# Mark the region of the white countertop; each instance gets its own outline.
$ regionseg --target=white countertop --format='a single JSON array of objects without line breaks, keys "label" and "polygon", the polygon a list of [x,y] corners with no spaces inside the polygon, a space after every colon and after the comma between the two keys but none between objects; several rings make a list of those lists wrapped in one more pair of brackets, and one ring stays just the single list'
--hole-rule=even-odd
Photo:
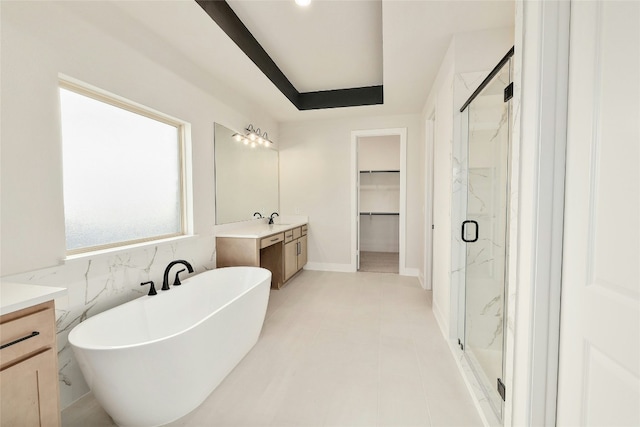
[{"label": "white countertop", "polygon": [[68,289],[64,288],[6,282],[0,284],[0,315],[6,314],[32,306],[66,295]]},{"label": "white countertop", "polygon": [[249,238],[254,238],[258,239],[304,225],[308,223],[308,218],[284,218],[281,220],[276,219],[275,224],[271,225],[264,222],[255,221],[251,221],[233,224],[233,227],[224,227],[226,228],[215,233],[216,237]]}]

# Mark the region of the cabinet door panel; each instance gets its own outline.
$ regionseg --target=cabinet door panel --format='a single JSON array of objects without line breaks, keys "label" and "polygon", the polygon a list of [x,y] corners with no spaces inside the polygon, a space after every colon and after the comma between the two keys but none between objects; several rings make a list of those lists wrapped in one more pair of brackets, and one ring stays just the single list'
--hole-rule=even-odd
[{"label": "cabinet door panel", "polygon": [[0,336],[3,345],[15,340],[27,337],[34,333],[38,333],[32,337],[16,343],[0,350],[0,362],[3,367],[22,357],[27,354],[36,352],[38,349],[48,347],[55,342],[55,321],[53,305],[44,309],[0,324]]},{"label": "cabinet door panel", "polygon": [[292,276],[297,272],[297,246],[298,240],[295,240],[284,245],[284,280],[285,282]]},{"label": "cabinet door panel", "polygon": [[305,235],[298,239],[300,247],[298,258],[298,265],[297,263],[298,270],[302,269],[302,268],[307,262],[307,236]]},{"label": "cabinet door panel", "polygon": [[17,426],[25,427],[38,426],[60,426],[60,415],[59,411],[56,357],[52,349],[47,350],[12,366],[0,371],[1,397],[1,412],[0,423],[2,427]]}]

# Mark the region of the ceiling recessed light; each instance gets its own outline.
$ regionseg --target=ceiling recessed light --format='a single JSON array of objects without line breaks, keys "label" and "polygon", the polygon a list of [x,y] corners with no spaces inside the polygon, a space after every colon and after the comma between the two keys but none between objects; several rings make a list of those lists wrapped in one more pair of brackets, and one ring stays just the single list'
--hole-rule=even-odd
[{"label": "ceiling recessed light", "polygon": [[311,1],[312,0],[295,0],[295,3],[300,6],[306,6],[310,5]]}]

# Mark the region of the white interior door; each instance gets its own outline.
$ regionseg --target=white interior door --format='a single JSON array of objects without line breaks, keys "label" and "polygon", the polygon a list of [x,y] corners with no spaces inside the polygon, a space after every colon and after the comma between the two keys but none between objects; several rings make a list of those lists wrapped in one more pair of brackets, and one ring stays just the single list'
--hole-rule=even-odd
[{"label": "white interior door", "polygon": [[639,158],[640,2],[596,2],[572,1],[571,20],[568,127],[560,347],[557,422],[558,426],[640,426],[640,266]]}]

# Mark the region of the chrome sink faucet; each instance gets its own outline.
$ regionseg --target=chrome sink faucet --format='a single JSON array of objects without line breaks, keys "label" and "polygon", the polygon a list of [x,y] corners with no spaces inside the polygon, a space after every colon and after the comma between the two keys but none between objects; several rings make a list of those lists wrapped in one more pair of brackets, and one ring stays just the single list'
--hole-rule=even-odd
[{"label": "chrome sink faucet", "polygon": [[[184,260],[176,260],[169,263],[164,272],[163,282],[161,290],[169,290],[170,288],[168,282],[168,278],[170,270],[174,265],[179,264],[183,264],[187,269],[190,274],[194,272],[193,268],[190,263]],[[185,269],[182,269],[176,273],[176,277],[174,282],[174,286],[180,285],[179,274]]]},{"label": "chrome sink faucet", "polygon": [[275,216],[279,216],[280,215],[276,212],[273,212],[270,216],[269,219],[268,225],[269,223],[269,225],[274,224],[274,214]]}]

